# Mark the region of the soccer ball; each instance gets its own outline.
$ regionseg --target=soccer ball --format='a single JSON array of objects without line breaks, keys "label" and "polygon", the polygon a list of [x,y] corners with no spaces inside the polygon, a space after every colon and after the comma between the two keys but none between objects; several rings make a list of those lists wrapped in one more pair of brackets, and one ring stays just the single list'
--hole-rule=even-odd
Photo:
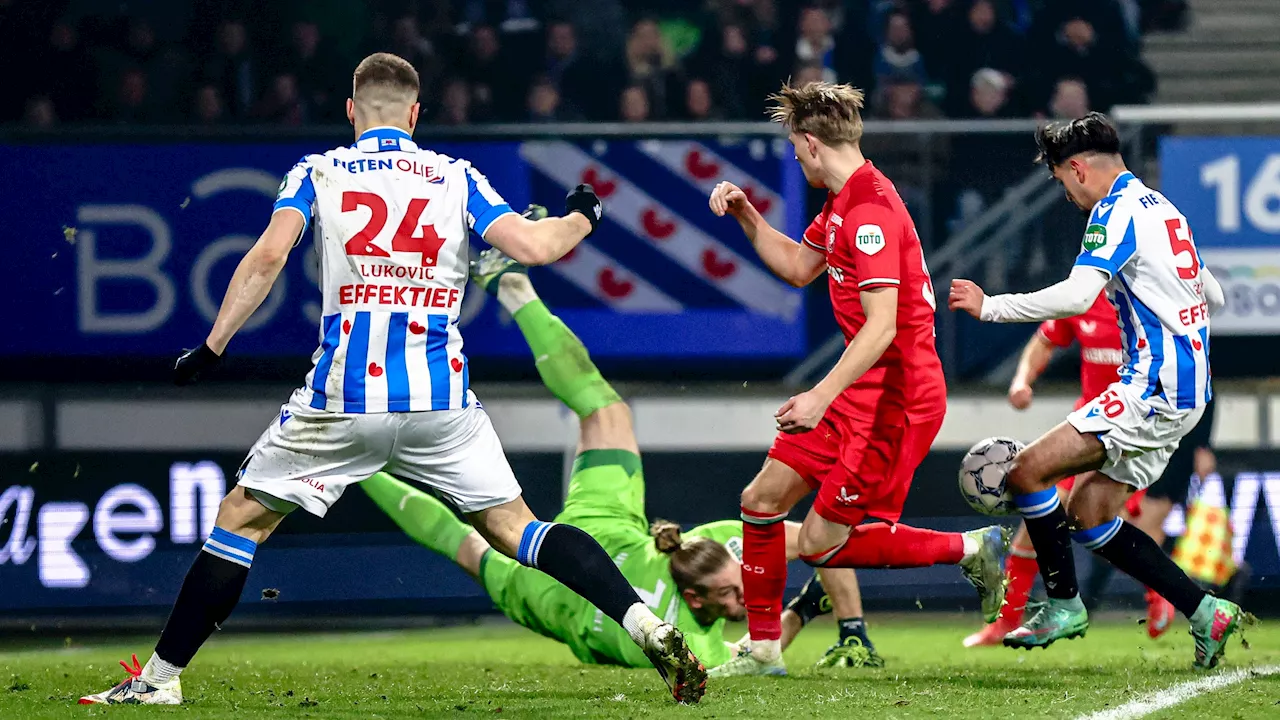
[{"label": "soccer ball", "polygon": [[1012,496],[1006,486],[1006,473],[1014,458],[1026,446],[1017,440],[1004,437],[993,437],[982,440],[969,449],[962,461],[958,476],[961,493],[966,501],[975,511],[987,515],[999,516],[1016,514]]}]

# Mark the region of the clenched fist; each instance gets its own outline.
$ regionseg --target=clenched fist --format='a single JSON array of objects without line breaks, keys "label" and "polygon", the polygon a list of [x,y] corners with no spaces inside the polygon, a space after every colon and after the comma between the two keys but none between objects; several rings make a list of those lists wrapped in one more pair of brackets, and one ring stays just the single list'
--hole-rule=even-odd
[{"label": "clenched fist", "polygon": [[985,299],[985,295],[981,288],[974,282],[962,279],[954,279],[951,285],[948,304],[949,308],[954,311],[963,311],[980,320],[983,303]]},{"label": "clenched fist", "polygon": [[728,214],[736,218],[741,216],[745,212],[752,207],[745,193],[733,183],[722,181],[715,186],[709,198],[709,207],[716,216],[722,216]]}]

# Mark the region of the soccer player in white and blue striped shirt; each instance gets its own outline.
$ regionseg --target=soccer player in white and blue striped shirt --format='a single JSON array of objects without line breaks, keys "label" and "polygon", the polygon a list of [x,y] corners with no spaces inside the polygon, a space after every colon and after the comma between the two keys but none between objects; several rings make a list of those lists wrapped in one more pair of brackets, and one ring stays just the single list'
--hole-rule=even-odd
[{"label": "soccer player in white and blue striped shirt", "polygon": [[[1044,127],[1036,134],[1041,156],[1072,202],[1090,214],[1080,252],[1069,278],[1036,293],[987,296],[968,280],[953,280],[949,306],[989,322],[1037,322],[1083,313],[1103,288],[1118,311],[1124,355],[1119,381],[1020,453],[1006,479],[1035,548],[1050,602],[1003,639],[1006,646],[1030,648],[1085,634],[1089,617],[1080,600],[1070,545],[1072,538],[1163,596],[1190,619],[1196,646],[1195,666],[1215,667],[1229,635],[1249,618],[1236,604],[1205,594],[1146,534],[1117,515],[1128,495],[1157,481],[1182,437],[1195,427],[1212,395],[1210,363],[1210,316],[1224,305],[1222,289],[1198,255],[1187,220],[1164,195],[1146,186],[1124,166],[1117,130],[1104,115],[1092,112],[1081,119]],[[1078,478],[1065,508],[1060,504],[1055,485],[1071,474]]]},{"label": "soccer player in white and blue striped shirt", "polygon": [[678,701],[697,702],[704,692],[706,673],[678,630],[648,609],[597,541],[575,526],[537,521],[527,506],[489,418],[472,393],[458,323],[469,260],[470,232],[524,265],[554,263],[594,230],[602,218],[602,204],[589,186],[580,185],[566,197],[567,215],[534,221],[516,214],[473,166],[418,146],[411,138],[418,118],[419,77],[411,64],[395,55],[376,53],[357,66],[346,111],[357,138],[354,144],[303,158],[284,178],[268,227],[237,268],[206,343],[177,360],[175,381],[185,385],[216,365],[232,337],[266,298],[298,238],[314,222],[321,259],[323,315],[313,370],[255,444],[241,468],[237,485],[221,503],[214,529],[188,573],[151,659],[115,688],[80,699],[82,703],[178,704],[182,699],[179,675],[214,629],[228,617],[240,597],[257,547],[296,508],[322,517],[346,488],[384,469],[432,487],[450,499],[493,548],[558,580],[622,626],[655,666]]}]

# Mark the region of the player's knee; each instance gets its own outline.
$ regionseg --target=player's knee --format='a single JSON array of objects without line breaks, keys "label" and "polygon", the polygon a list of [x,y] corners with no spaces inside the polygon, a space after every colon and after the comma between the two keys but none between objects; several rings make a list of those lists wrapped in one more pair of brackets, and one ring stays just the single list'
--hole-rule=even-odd
[{"label": "player's knee", "polygon": [[1073,526],[1078,529],[1090,529],[1112,521],[1117,515],[1116,509],[1105,494],[1086,484],[1084,487],[1077,486],[1071,494],[1068,500],[1066,510]]},{"label": "player's knee", "polygon": [[781,499],[777,493],[770,490],[767,482],[761,482],[761,477],[756,478],[742,492],[740,496],[741,507],[759,512],[768,513],[784,512],[788,509],[781,507]]},{"label": "player's knee", "polygon": [[1024,457],[1020,454],[1010,467],[1006,477],[1006,483],[1014,492],[1022,494],[1036,492],[1044,488],[1045,473],[1034,457]]},{"label": "player's knee", "polygon": [[741,507],[764,513],[784,513],[790,510],[795,501],[793,483],[802,483],[798,476],[792,481],[795,472],[769,458],[760,472],[740,494]]}]

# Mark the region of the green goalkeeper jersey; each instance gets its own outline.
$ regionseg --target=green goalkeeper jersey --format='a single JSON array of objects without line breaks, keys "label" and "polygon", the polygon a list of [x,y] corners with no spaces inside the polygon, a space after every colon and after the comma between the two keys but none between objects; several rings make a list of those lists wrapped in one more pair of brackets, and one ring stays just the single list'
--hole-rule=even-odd
[{"label": "green goalkeeper jersey", "polygon": [[[653,539],[646,532],[629,543],[618,547],[604,546],[640,598],[656,615],[679,628],[684,634],[690,648],[707,668],[728,662],[732,655],[723,638],[725,620],[719,619],[709,625],[700,624],[680,595],[670,574],[668,557],[656,549]],[[595,662],[618,662],[630,666],[649,666],[649,662],[624,629],[597,610],[584,602],[591,615],[584,617],[577,631],[585,637],[585,645],[592,650]],[[697,527],[683,534],[686,538],[705,537],[721,543],[740,561],[742,554],[742,521],[720,521]]]},{"label": "green goalkeeper jersey", "polygon": [[[723,637],[724,619],[705,626],[699,623],[678,593],[669,571],[669,558],[656,549],[644,512],[644,482],[639,455],[621,450],[588,450],[577,457],[564,509],[554,521],[575,525],[593,536],[609,554],[643,602],[657,615],[682,630],[692,651],[706,667],[721,665],[732,657]],[[486,589],[502,611],[517,623],[568,645],[582,662],[647,667],[651,664],[620,625],[606,616],[582,598],[539,571],[524,567],[496,553],[488,553],[482,576]],[[724,544],[734,557],[742,560],[742,522],[735,520],[704,524],[682,534],[686,537],[705,537]]]}]

